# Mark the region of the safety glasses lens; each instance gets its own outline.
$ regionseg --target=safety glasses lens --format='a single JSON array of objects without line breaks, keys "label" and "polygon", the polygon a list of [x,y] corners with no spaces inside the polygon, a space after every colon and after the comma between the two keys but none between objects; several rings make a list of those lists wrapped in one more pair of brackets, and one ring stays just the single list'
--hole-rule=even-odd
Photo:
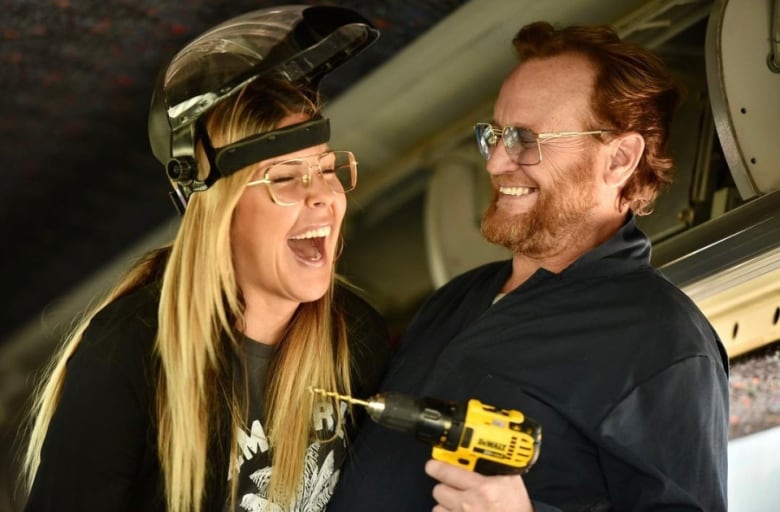
[{"label": "safety glasses lens", "polygon": [[264,179],[271,191],[273,197],[278,203],[293,204],[304,200],[315,180],[322,179],[332,192],[345,193],[354,189],[357,181],[357,163],[352,153],[348,151],[330,151],[314,157],[299,159],[293,159],[277,163],[265,171]]},{"label": "safety glasses lens", "polygon": [[488,159],[492,153],[492,151],[497,141],[497,136],[492,126],[487,123],[477,123],[475,126],[475,132],[478,148],[483,158]]},{"label": "safety glasses lens", "polygon": [[517,163],[523,165],[534,165],[540,162],[540,150],[535,133],[528,129],[520,127],[510,126],[500,130],[487,123],[476,123],[475,132],[478,148],[483,158],[489,159],[500,139],[502,140],[507,154]]}]

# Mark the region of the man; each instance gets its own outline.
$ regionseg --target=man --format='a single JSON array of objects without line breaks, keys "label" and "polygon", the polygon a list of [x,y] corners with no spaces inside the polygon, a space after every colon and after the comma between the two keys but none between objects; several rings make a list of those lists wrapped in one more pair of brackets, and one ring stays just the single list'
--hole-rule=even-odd
[{"label": "man", "polygon": [[559,30],[541,21],[522,28],[513,41],[521,61],[504,81],[494,107],[494,122],[476,125],[478,142],[496,193],[482,223],[483,236],[514,251],[511,262],[495,262],[465,273],[435,292],[411,323],[382,386],[384,390],[457,401],[473,398],[501,408],[519,410],[542,425],[543,438],[537,463],[524,476],[485,476],[430,459],[430,448],[409,435],[368,423],[358,438],[350,466],[344,473],[329,511],[356,511],[477,510],[552,511],[726,510],[728,361],[718,335],[691,301],[650,266],[650,241],[636,228],[634,215],[648,213],[661,186],[670,182],[671,161],[664,151],[671,117],[680,93],[659,59],[646,50],[623,42],[607,27],[571,27]]}]

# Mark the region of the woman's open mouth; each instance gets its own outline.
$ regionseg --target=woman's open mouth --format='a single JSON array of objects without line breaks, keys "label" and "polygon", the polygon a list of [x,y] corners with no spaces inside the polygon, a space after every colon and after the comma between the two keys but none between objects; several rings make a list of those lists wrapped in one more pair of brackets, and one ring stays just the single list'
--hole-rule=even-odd
[{"label": "woman's open mouth", "polygon": [[331,232],[331,226],[325,226],[314,229],[311,229],[299,234],[293,236],[288,239],[288,245],[296,256],[305,262],[314,263],[321,261],[325,253],[325,241]]}]

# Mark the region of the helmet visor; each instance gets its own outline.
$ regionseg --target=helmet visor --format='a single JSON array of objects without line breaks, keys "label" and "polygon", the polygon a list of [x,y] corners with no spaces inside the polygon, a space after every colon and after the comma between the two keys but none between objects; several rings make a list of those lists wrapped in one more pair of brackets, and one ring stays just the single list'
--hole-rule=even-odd
[{"label": "helmet visor", "polygon": [[229,20],[209,30],[191,42],[173,58],[165,74],[163,85],[163,94],[171,129],[176,130],[196,119],[215,104],[263,74],[272,72],[281,74],[291,81],[306,80],[315,84],[326,73],[374,40],[378,34],[367,21],[352,11],[333,7],[286,6],[255,11]]}]

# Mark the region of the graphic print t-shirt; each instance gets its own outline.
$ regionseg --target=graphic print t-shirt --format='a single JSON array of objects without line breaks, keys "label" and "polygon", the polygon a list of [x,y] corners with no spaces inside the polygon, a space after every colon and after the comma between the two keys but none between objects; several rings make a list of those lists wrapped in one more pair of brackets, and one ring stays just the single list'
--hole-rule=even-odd
[{"label": "graphic print t-shirt", "polygon": [[[249,416],[247,422],[248,430],[243,429],[238,433],[239,453],[236,463],[239,469],[236,512],[282,512],[283,508],[267,500],[271,473],[269,443],[263,423],[264,396],[268,368],[274,356],[275,346],[263,344],[247,339],[243,342],[248,380]],[[344,433],[340,428],[334,440],[326,443],[314,442],[307,449],[302,483],[290,512],[319,512],[324,510],[332,494],[339,475],[339,470],[346,455]],[[317,438],[330,439],[336,433],[337,419],[332,402],[322,402],[314,412],[314,421]],[[345,406],[341,412],[343,417]]]}]

